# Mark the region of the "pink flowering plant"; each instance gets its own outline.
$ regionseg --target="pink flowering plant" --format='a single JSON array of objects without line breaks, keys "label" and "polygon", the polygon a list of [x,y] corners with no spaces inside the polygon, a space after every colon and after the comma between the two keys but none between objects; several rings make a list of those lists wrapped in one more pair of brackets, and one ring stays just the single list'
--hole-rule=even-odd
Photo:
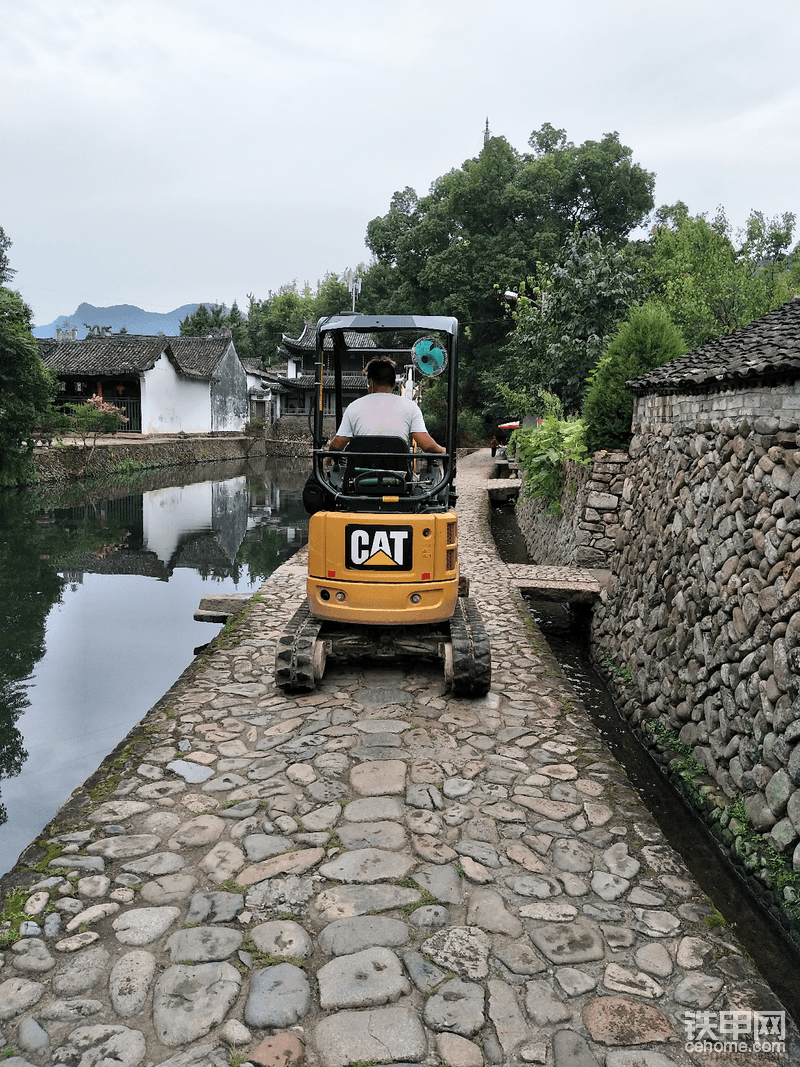
[{"label": "pink flowering plant", "polygon": [[84,404],[71,403],[67,406],[73,430],[82,437],[84,446],[90,442],[95,445],[98,437],[104,434],[113,434],[119,431],[129,421],[121,409],[103,400],[100,396],[95,394]]}]

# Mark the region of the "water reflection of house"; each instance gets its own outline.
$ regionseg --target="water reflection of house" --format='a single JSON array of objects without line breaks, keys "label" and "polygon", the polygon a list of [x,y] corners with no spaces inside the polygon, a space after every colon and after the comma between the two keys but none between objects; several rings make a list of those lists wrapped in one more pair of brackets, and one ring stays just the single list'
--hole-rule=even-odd
[{"label": "water reflection of house", "polygon": [[59,380],[59,403],[85,402],[94,394],[122,408],[129,420],[126,430],[148,434],[176,433],[241,432],[248,417],[247,376],[230,336],[192,337],[139,336],[123,334],[87,337],[83,340],[73,340],[68,333],[65,340],[38,339],[44,364],[54,370]]},{"label": "water reflection of house", "polygon": [[143,494],[143,539],[145,548],[156,555],[165,565],[173,566],[182,546],[199,534],[212,533],[215,546],[229,567],[234,562],[247,527],[248,500],[245,477],[241,477],[222,481],[210,481],[158,490]]},{"label": "water reflection of house", "polygon": [[242,474],[230,478],[155,489],[143,493],[95,502],[89,510],[86,506],[70,509],[61,516],[61,521],[79,527],[89,522],[96,530],[103,531],[95,548],[84,553],[65,574],[69,582],[78,583],[82,573],[111,574],[135,574],[165,580],[178,568],[191,568],[205,575],[224,577],[233,575],[241,545],[246,540],[259,540],[261,527],[268,526],[284,531],[288,546],[301,544],[306,536],[303,524],[287,526],[287,508],[302,512],[298,489],[282,489],[272,480],[257,481]]},{"label": "water reflection of house", "polygon": [[[79,573],[134,574],[166,580],[178,567],[187,567],[218,576],[230,575],[248,527],[248,491],[246,477],[239,476],[224,480],[198,482],[187,485],[164,488],[98,503],[92,506],[92,520],[101,522],[100,529],[109,529],[109,540],[84,553],[78,566],[72,565],[68,580],[75,581]],[[69,509],[62,519],[68,524],[83,525],[87,519],[87,508]]]}]

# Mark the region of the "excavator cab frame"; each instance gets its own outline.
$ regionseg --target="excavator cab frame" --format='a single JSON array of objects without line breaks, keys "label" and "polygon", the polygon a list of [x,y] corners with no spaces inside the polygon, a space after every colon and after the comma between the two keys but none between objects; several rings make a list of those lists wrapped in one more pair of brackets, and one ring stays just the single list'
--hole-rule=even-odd
[{"label": "excavator cab frame", "polygon": [[[458,320],[443,316],[368,316],[352,314],[320,319],[317,325],[313,425],[313,483],[306,496],[314,494],[328,509],[375,512],[377,497],[382,497],[380,511],[416,513],[444,509],[451,505],[456,466],[458,367],[457,354]],[[347,464],[342,472],[342,459],[332,458],[327,445],[325,391],[333,388],[335,427],[340,426],[344,411],[343,390],[346,361],[358,352],[364,364],[378,355],[395,360],[404,394],[415,401],[427,382],[446,374],[446,418],[443,445],[447,451],[435,459],[404,449],[408,461],[398,467],[397,461],[380,452],[374,442],[361,446],[355,438],[343,454]],[[354,467],[362,467],[362,472],[380,470],[406,470],[406,484],[397,500],[386,499],[399,494],[375,492],[366,478],[352,480],[343,475]],[[430,342],[422,355],[415,358],[413,350],[416,341]],[[395,453],[394,438],[386,438],[388,452]]]}]

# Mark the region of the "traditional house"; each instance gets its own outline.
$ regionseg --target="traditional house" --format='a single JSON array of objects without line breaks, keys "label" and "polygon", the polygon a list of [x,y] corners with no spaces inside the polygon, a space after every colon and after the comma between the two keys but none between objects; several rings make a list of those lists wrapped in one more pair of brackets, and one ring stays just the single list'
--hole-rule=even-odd
[{"label": "traditional house", "polygon": [[247,376],[230,336],[206,337],[117,335],[91,336],[83,340],[38,340],[44,364],[53,369],[59,379],[59,402],[84,402],[96,394],[122,408],[128,419],[127,430],[148,434],[176,433],[240,432],[248,418]]},{"label": "traditional house", "polygon": [[[298,339],[282,335],[281,355],[285,358],[285,364],[265,371],[270,383],[274,403],[270,423],[279,422],[279,435],[290,437],[310,437],[315,387],[316,325],[307,323]],[[343,365],[343,401],[345,406],[366,392],[368,383],[363,369],[375,353],[375,346],[371,336],[358,333],[347,333],[348,345],[357,350]],[[335,431],[334,420],[334,382],[333,373],[323,377],[323,401],[327,429],[331,434]],[[326,340],[326,354],[332,350],[332,342],[330,336]]]},{"label": "traditional house", "polygon": [[265,425],[271,425],[279,416],[280,409],[279,388],[266,371],[259,357],[242,357],[241,362],[246,372],[249,421],[262,420]]},{"label": "traditional house", "polygon": [[[282,334],[282,347],[287,357],[286,387],[287,397],[283,408],[284,414],[305,414],[311,410],[315,383],[316,327],[307,323],[300,337],[293,339]],[[371,335],[352,332],[346,332],[347,348],[356,350],[348,354],[342,365],[343,381],[343,401],[345,406],[366,392],[367,384],[364,367],[375,354],[375,346]],[[323,401],[325,414],[333,414],[334,379],[332,373],[323,377]],[[325,339],[325,359],[327,364],[328,354],[332,352],[332,339],[329,335]]]}]

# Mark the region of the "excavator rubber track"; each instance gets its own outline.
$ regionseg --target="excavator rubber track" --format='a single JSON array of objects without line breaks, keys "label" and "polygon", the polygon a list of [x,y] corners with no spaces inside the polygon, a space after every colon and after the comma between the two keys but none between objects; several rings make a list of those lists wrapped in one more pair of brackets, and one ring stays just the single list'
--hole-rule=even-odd
[{"label": "excavator rubber track", "polygon": [[275,662],[275,678],[277,687],[284,690],[305,691],[313,691],[324,670],[324,655],[320,665],[320,649],[316,647],[322,620],[311,615],[306,599],[292,617],[278,641]]},{"label": "excavator rubber track", "polygon": [[472,697],[485,695],[491,687],[491,653],[490,642],[475,601],[469,597],[459,597],[455,611],[448,623],[418,630],[398,628],[340,626],[328,624],[312,615],[306,600],[293,615],[278,642],[275,661],[275,677],[278,688],[289,691],[311,692],[323,676],[327,657],[330,653],[338,659],[369,659],[375,662],[399,657],[444,658],[446,679],[456,695]]},{"label": "excavator rubber track", "polygon": [[454,614],[450,620],[450,633],[452,649],[453,693],[460,696],[482,696],[489,692],[491,681],[491,654],[490,641],[475,601],[472,597],[459,597]]}]

